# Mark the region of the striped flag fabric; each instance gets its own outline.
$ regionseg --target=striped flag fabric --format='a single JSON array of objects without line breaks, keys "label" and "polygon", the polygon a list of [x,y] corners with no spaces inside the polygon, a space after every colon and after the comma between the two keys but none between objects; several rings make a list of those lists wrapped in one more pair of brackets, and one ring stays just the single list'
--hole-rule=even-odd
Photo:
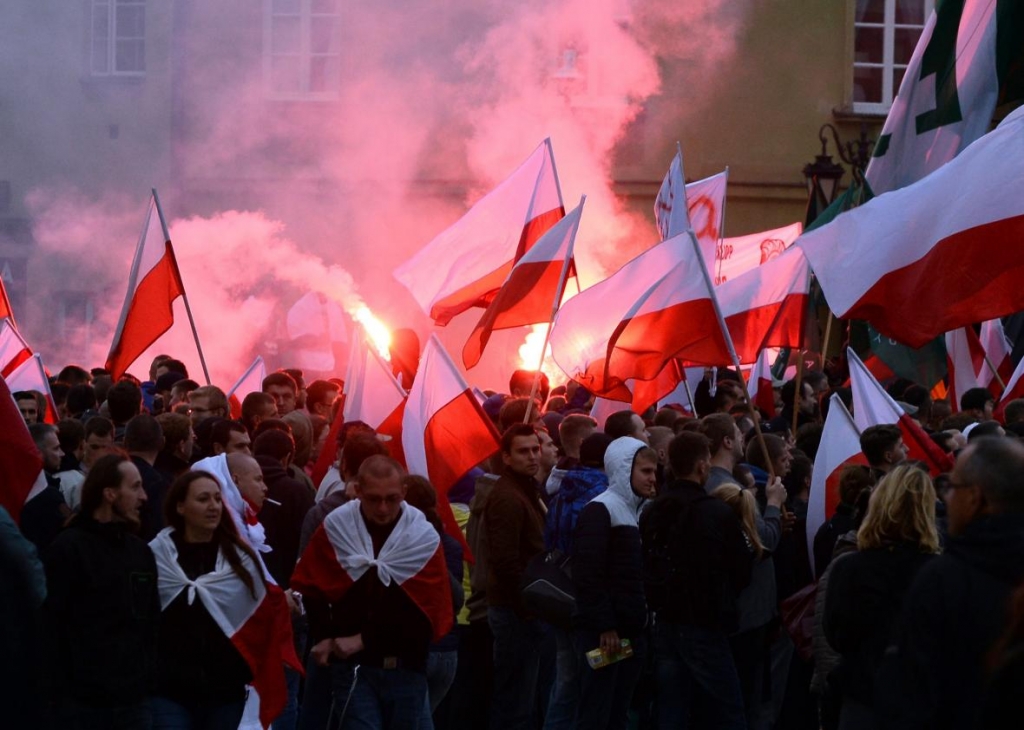
[{"label": "striped flag fabric", "polygon": [[775,404],[774,381],[771,371],[771,366],[768,350],[762,350],[758,356],[749,375],[748,387],[750,391],[753,404],[770,418],[774,418],[776,414]]},{"label": "striped flag fabric", "polygon": [[466,214],[393,272],[396,279],[408,289],[421,308],[439,325],[445,325],[455,316],[472,307],[487,307],[515,264],[565,213],[558,182],[550,139],[545,139],[522,165],[492,191],[476,202]]},{"label": "striped flag fabric", "polygon": [[1024,357],[1022,359],[1006,382],[1006,386],[994,410],[994,417],[1002,423],[1005,423],[1004,412],[1006,406],[1010,401],[1024,397]]},{"label": "striped flag fabric", "polygon": [[966,391],[980,386],[980,377],[985,365],[985,352],[978,335],[970,325],[947,333],[945,337],[949,375],[949,388],[948,395],[951,408],[954,413],[960,412],[960,399]]},{"label": "striped flag fabric", "polygon": [[12,391],[5,379],[0,376],[0,505],[6,509],[17,524],[25,503],[47,486],[43,471],[43,459],[13,398]]},{"label": "striped flag fabric", "polygon": [[803,231],[802,223],[796,222],[788,226],[743,236],[722,239],[714,260],[714,282],[716,286],[733,279],[777,257],[790,247]]},{"label": "striped flag fabric", "polygon": [[33,354],[30,347],[9,318],[2,318],[0,322],[0,377],[6,377],[24,363],[32,358]]},{"label": "striped flag fabric", "polygon": [[389,366],[373,347],[369,345],[363,332],[355,341],[348,376],[345,381],[345,396],[342,421],[363,421],[379,434],[389,438],[387,445],[392,456],[404,466],[406,462],[402,442],[402,424],[408,394],[398,383]]},{"label": "striped flag fabric", "polygon": [[1000,319],[992,319],[981,323],[979,338],[987,356],[987,360],[982,368],[979,379],[997,399],[1013,373],[1014,367],[1011,359],[1012,347],[1006,336]]},{"label": "striped flag fabric", "polygon": [[240,419],[242,402],[246,396],[253,392],[262,392],[262,383],[266,375],[266,367],[262,356],[256,356],[253,362],[239,378],[227,393],[231,419]]}]

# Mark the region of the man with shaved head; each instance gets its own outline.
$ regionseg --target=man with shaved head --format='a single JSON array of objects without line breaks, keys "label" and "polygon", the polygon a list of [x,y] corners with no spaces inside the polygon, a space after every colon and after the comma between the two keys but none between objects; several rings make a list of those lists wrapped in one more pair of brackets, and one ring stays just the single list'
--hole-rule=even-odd
[{"label": "man with shaved head", "polygon": [[253,456],[242,453],[236,452],[227,454],[228,468],[232,479],[249,507],[253,510],[254,515],[259,513],[264,504],[267,494],[267,490],[261,467]]}]

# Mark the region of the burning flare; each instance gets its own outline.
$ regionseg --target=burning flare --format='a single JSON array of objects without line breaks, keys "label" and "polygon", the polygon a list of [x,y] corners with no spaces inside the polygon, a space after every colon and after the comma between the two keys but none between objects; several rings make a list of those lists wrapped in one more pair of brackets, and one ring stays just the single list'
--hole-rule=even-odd
[{"label": "burning flare", "polygon": [[[518,368],[532,371],[536,370],[541,359],[541,349],[544,345],[549,325],[548,323],[531,325],[524,342],[518,349],[519,361]],[[567,378],[551,358],[551,349],[549,344],[544,352],[544,360],[541,366],[541,370],[548,378],[552,386],[561,383]]]},{"label": "burning flare", "polygon": [[378,353],[383,359],[389,362],[391,358],[389,349],[392,339],[391,334],[387,326],[372,313],[366,305],[362,303],[352,315],[354,320],[362,325]]}]

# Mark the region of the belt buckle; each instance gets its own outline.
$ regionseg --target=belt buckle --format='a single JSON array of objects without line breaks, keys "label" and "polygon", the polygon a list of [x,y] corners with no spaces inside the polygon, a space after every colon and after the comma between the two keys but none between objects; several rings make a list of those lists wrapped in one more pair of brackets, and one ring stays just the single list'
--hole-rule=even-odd
[{"label": "belt buckle", "polygon": [[397,669],[398,663],[398,658],[393,656],[383,657],[382,666],[383,669],[390,670]]}]

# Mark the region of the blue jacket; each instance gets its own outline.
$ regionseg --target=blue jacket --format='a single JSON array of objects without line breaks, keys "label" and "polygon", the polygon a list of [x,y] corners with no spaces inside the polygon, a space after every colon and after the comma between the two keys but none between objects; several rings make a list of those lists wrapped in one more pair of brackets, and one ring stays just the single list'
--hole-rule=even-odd
[{"label": "blue jacket", "polygon": [[572,536],[580,514],[585,506],[608,488],[608,478],[602,469],[580,466],[568,471],[563,478],[559,490],[549,506],[544,534],[545,549],[557,549],[567,555],[572,553]]}]

